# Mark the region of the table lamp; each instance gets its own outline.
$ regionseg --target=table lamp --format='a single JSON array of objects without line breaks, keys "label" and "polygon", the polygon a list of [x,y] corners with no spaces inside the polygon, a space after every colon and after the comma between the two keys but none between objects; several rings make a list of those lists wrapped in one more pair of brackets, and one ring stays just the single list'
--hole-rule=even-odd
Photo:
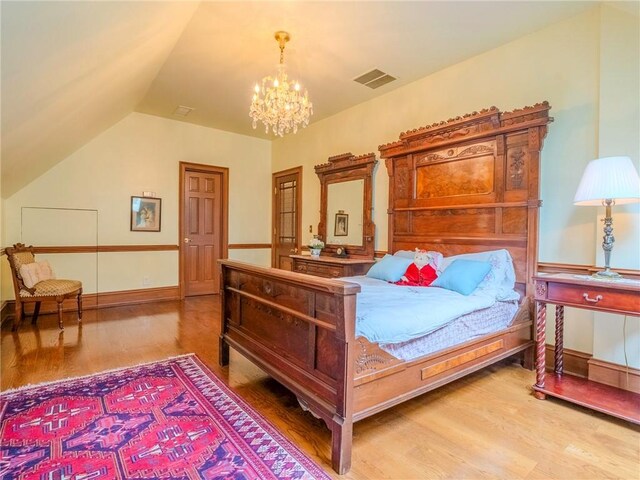
[{"label": "table lamp", "polygon": [[594,274],[595,277],[612,279],[621,276],[617,273],[610,270],[610,259],[614,241],[611,211],[611,207],[616,204],[624,204],[640,201],[640,178],[630,158],[625,156],[616,156],[597,159],[589,162],[584,172],[574,198],[574,204],[581,206],[605,206],[604,233],[602,246],[604,251],[605,263],[605,269]]}]

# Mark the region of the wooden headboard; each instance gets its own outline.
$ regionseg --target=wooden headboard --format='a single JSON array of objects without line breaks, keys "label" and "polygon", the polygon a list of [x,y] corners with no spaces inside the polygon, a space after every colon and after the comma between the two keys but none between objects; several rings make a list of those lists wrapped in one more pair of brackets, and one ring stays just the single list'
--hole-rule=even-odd
[{"label": "wooden headboard", "polygon": [[516,288],[522,295],[533,295],[532,277],[537,263],[540,153],[548,124],[554,120],[548,114],[550,107],[547,101],[539,104],[510,112],[501,112],[494,107],[400,134],[399,140],[379,147],[381,158],[385,159],[389,176],[388,249],[390,253],[402,249],[425,248],[442,252],[444,256],[504,248],[510,251],[516,271]]}]

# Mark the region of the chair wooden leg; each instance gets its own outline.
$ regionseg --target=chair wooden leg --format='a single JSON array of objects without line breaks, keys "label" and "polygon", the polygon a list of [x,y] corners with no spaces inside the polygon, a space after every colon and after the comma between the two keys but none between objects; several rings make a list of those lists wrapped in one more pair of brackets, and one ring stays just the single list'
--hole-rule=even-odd
[{"label": "chair wooden leg", "polygon": [[80,289],[77,299],[78,309],[78,323],[82,323],[82,312],[83,314],[82,307],[82,289]]},{"label": "chair wooden leg", "polygon": [[34,310],[32,317],[32,324],[36,324],[38,318],[41,305],[41,302],[39,301],[35,303]]},{"label": "chair wooden leg", "polygon": [[64,298],[57,300],[58,315],[59,323],[59,327],[62,331],[64,329],[63,322],[63,302]]}]

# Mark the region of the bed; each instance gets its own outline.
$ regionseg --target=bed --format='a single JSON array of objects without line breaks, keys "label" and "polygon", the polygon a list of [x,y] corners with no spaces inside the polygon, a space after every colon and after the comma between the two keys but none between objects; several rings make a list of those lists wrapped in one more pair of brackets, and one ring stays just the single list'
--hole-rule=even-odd
[{"label": "bed", "polygon": [[296,394],[303,405],[325,421],[332,433],[331,457],[334,470],[342,475],[350,469],[353,423],[508,357],[518,358],[526,368],[533,368],[533,325],[532,280],[537,256],[540,152],[550,121],[547,102],[504,113],[494,107],[400,134],[400,140],[378,147],[389,174],[388,252],[421,248],[442,252],[445,256],[503,250],[513,259],[517,303],[515,314],[504,324],[460,343],[455,341],[417,358],[392,355],[393,348],[356,335],[356,304],[362,285],[349,281],[328,279],[221,259],[221,300],[220,365],[229,363],[229,347],[234,348]]}]

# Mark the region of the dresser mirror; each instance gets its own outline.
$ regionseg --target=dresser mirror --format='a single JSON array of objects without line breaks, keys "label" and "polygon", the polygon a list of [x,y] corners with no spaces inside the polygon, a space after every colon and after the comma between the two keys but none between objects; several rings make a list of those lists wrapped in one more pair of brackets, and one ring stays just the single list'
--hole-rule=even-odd
[{"label": "dresser mirror", "polygon": [[328,184],[327,191],[326,242],[333,245],[349,245],[361,247],[364,243],[363,227],[364,211],[364,179],[356,179],[347,181]]},{"label": "dresser mirror", "polygon": [[375,226],[372,220],[372,178],[376,160],[373,153],[357,157],[349,153],[329,158],[327,163],[314,167],[321,183],[321,214],[318,232],[319,236],[325,243],[324,255],[335,255],[344,249],[349,257],[358,258],[373,258]]}]

